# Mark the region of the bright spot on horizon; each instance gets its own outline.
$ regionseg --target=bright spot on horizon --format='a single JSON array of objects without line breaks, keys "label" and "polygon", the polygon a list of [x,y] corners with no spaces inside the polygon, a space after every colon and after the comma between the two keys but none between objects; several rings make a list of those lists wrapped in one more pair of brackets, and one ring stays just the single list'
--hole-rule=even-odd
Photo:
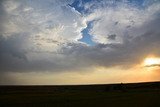
[{"label": "bright spot on horizon", "polygon": [[151,58],[153,57],[149,58],[146,58],[144,61],[144,66],[148,67],[159,66],[160,66],[160,58],[155,58],[157,57],[153,58],[155,57]]}]

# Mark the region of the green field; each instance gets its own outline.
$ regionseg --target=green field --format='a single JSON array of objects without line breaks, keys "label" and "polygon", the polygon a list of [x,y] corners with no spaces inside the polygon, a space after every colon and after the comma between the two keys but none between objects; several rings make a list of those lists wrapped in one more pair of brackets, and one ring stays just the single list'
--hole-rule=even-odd
[{"label": "green field", "polygon": [[151,83],[146,83],[124,84],[120,84],[98,85],[87,85],[67,86],[0,86],[0,107],[160,107],[160,82],[153,82]]}]

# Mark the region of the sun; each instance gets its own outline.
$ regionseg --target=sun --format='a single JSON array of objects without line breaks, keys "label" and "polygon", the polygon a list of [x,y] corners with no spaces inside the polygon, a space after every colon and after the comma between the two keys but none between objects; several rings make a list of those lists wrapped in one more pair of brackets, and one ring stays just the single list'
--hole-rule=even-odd
[{"label": "sun", "polygon": [[144,61],[144,66],[149,66],[147,67],[152,66],[160,66],[160,58],[146,58]]}]

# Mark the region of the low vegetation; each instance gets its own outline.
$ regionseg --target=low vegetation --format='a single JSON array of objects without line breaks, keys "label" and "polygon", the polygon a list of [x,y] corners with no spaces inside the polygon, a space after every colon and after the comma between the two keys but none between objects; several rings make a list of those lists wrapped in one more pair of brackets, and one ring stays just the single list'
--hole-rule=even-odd
[{"label": "low vegetation", "polygon": [[0,86],[0,107],[159,107],[160,105],[160,82],[151,82],[149,83],[143,83],[119,84],[97,85],[79,85],[71,86],[73,85],[63,86]]}]

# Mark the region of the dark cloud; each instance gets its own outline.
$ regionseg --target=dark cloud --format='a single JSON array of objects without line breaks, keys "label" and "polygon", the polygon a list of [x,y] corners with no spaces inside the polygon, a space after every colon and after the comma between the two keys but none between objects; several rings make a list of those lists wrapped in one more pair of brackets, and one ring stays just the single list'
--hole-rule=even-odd
[{"label": "dark cloud", "polygon": [[119,66],[126,67],[132,66],[137,64],[141,62],[146,57],[151,54],[156,55],[158,58],[160,55],[160,49],[158,48],[160,43],[160,30],[159,32],[160,18],[158,17],[155,18],[155,19],[142,26],[145,27],[145,30],[142,35],[136,35],[136,37],[132,38],[128,37],[130,36],[125,36],[124,39],[124,43],[119,43],[103,44],[99,44],[95,46],[91,47],[81,46],[80,44],[78,45],[75,44],[69,45],[70,47],[66,49],[65,49],[64,53],[68,53],[68,55],[73,56],[74,56],[79,59],[77,61],[81,60],[85,62],[83,63],[97,65],[107,67]]},{"label": "dark cloud", "polygon": [[[45,53],[31,52],[23,47],[22,44],[24,45],[27,40],[26,35],[20,36],[13,36],[6,38],[2,37],[1,35],[0,42],[0,71],[3,72],[9,71],[20,72],[41,71],[51,71],[55,72],[60,71],[70,71],[83,69],[92,67],[93,66],[97,66],[110,67],[117,66],[126,67],[130,67],[142,61],[147,55],[152,54],[159,56],[160,54],[160,49],[158,48],[160,43],[160,33],[159,29],[160,25],[159,18],[155,18],[157,19],[153,20],[145,25],[143,26],[146,26],[146,31],[143,35],[139,35],[134,38],[131,39],[127,37],[124,38],[124,43],[100,44],[95,45],[97,46],[87,46],[84,44],[71,42],[64,45],[62,47],[57,53]],[[34,56],[32,60],[28,59],[29,56],[26,54],[34,54]]]},{"label": "dark cloud", "polygon": [[111,40],[115,40],[117,35],[115,34],[110,34],[112,35],[108,35],[107,39]]}]

